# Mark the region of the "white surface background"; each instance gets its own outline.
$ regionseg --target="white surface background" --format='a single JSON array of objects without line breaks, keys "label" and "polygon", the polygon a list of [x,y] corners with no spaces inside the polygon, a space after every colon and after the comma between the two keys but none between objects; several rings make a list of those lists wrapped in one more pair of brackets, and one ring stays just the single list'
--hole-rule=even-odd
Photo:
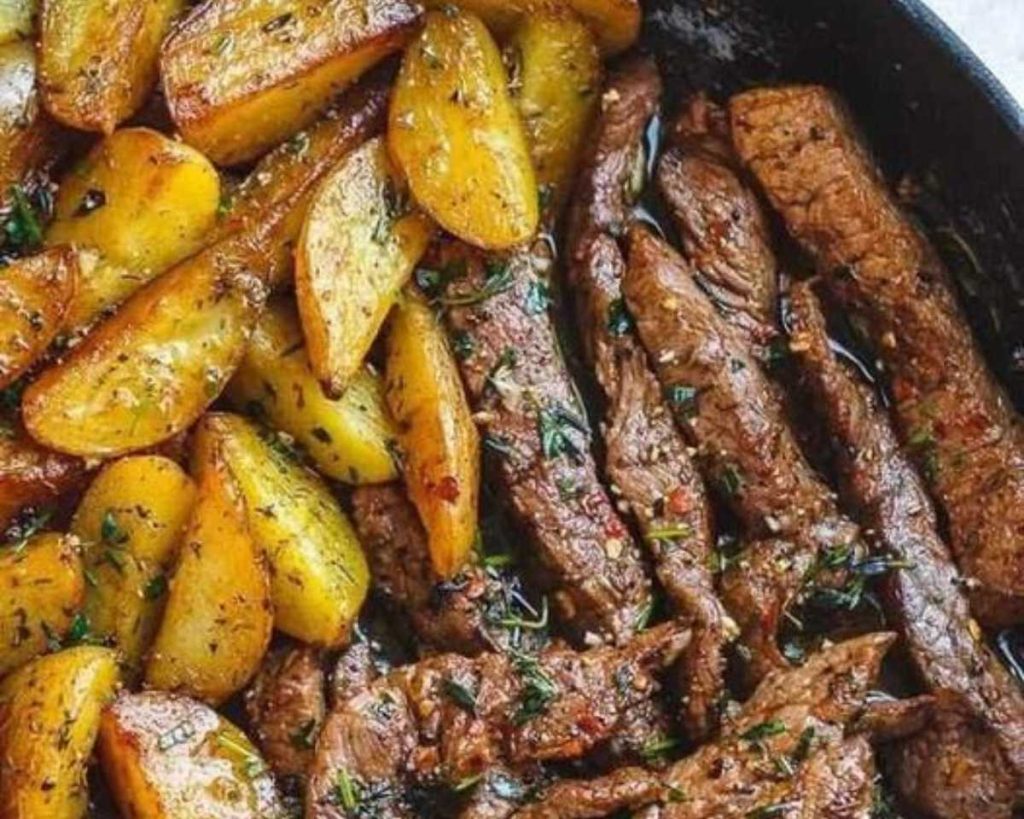
[{"label": "white surface background", "polygon": [[1024,105],[1024,0],[925,0],[952,27],[982,59],[1017,99]]}]

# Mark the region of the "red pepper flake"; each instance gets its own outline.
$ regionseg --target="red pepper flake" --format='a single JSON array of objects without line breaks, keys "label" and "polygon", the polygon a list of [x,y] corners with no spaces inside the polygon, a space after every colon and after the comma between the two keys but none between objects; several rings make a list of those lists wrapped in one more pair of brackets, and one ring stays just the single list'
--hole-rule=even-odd
[{"label": "red pepper flake", "polygon": [[623,539],[627,534],[627,530],[623,523],[616,517],[612,517],[608,521],[605,527],[605,533],[607,537],[615,539]]},{"label": "red pepper flake", "polygon": [[910,384],[904,379],[898,376],[893,378],[891,384],[891,388],[894,399],[900,403],[910,399],[913,394],[913,390]]},{"label": "red pepper flake", "polygon": [[435,487],[436,494],[444,500],[453,504],[459,498],[460,492],[459,482],[456,477],[448,475],[444,477]]},{"label": "red pepper flake", "polygon": [[669,511],[676,515],[684,515],[693,509],[693,500],[688,490],[683,487],[678,487],[669,496],[667,503],[667,507]]}]

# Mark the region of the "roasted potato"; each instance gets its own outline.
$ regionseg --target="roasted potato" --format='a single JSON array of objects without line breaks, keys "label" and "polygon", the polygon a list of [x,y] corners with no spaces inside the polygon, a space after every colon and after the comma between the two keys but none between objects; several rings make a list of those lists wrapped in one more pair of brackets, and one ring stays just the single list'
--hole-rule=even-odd
[{"label": "roasted potato", "polygon": [[296,252],[295,285],[307,350],[312,368],[327,395],[338,399],[359,369],[390,309],[433,235],[433,223],[411,206],[401,183],[394,178],[383,139],[371,140],[348,155],[323,182],[310,206]]},{"label": "roasted potato", "polygon": [[186,697],[155,690],[134,694],[122,694],[102,713],[98,741],[98,753],[104,775],[123,816],[137,819],[280,819],[286,815],[268,768],[253,745],[241,731],[209,707]]},{"label": "roasted potato", "polygon": [[227,395],[238,409],[254,415],[293,437],[312,459],[319,471],[329,477],[352,484],[387,482],[399,477],[392,453],[397,434],[385,403],[381,378],[365,366],[359,370],[340,399],[332,400],[324,396],[310,368],[294,303],[289,298],[279,298],[271,301],[253,333],[243,361],[228,387]]},{"label": "roasted potato", "polygon": [[239,234],[181,263],[130,298],[114,316],[100,325],[60,363],[45,371],[23,394],[22,413],[26,428],[37,441],[56,450],[71,454],[107,458],[155,445],[190,426],[223,389],[243,355],[247,341],[265,300],[266,290],[256,274],[262,262],[248,235]]},{"label": "roasted potato", "polygon": [[0,552],[0,677],[45,651],[52,643],[61,639],[71,626],[85,594],[85,581],[82,562],[73,539],[54,533],[43,533],[30,538]]},{"label": "roasted potato", "polygon": [[196,252],[215,223],[220,201],[220,182],[215,168],[196,150],[147,128],[120,129],[101,141],[77,167],[63,178],[55,204],[55,217],[46,234],[48,244],[70,243],[99,252],[83,279],[67,320],[70,327],[84,326],[106,309],[117,305],[163,271]]},{"label": "roasted potato", "polygon": [[306,131],[300,132],[263,158],[236,191],[222,201],[221,217],[212,236],[214,240],[225,237],[262,220],[266,213],[285,207],[289,208],[288,218],[282,221],[271,245],[265,279],[271,287],[279,287],[290,282],[293,264],[293,247],[298,238],[312,196],[321,179],[350,151],[384,129],[389,88],[377,71],[345,93],[326,115]]},{"label": "roasted potato", "polygon": [[58,127],[42,108],[37,85],[37,67],[35,50],[31,41],[10,42],[0,46],[0,193],[6,194],[11,187],[21,181],[27,172],[52,160],[58,141]]},{"label": "roasted potato", "polygon": [[59,246],[13,262],[0,273],[0,388],[7,387],[32,365],[47,349],[65,323],[67,314],[75,294],[79,276],[78,255],[70,246]]},{"label": "roasted potato", "polygon": [[1,0],[0,5],[0,45],[29,38],[33,32],[33,20],[37,5],[35,0]]},{"label": "roasted potato", "polygon": [[451,577],[464,566],[476,536],[480,469],[479,438],[445,334],[431,308],[410,294],[394,310],[387,337],[386,398],[399,427],[399,439],[405,458],[405,479],[409,494],[427,530],[432,563],[441,577]]},{"label": "roasted potato", "polygon": [[40,14],[40,79],[45,106],[58,121],[81,130],[109,133],[141,106],[157,78],[160,45],[174,17],[185,5],[184,0],[106,0],[100,3],[81,0],[42,0]]},{"label": "roasted potato", "polygon": [[252,159],[310,123],[338,91],[383,58],[403,47],[414,33],[422,13],[417,5],[406,0],[328,0],[312,3],[289,0],[228,0],[200,4],[164,43],[161,61],[164,86],[170,111],[184,138],[218,163],[229,165]]},{"label": "roasted potato", "polygon": [[197,482],[197,494],[170,585],[165,612],[146,665],[146,684],[155,688],[180,691],[216,705],[243,687],[256,671],[269,642],[273,623],[269,572],[265,553],[256,542],[247,522],[245,501],[228,463],[219,429],[221,422],[217,416],[208,416],[198,425],[194,440],[193,466]]},{"label": "roasted potato", "polygon": [[357,536],[328,488],[314,475],[262,435],[254,425],[237,415],[221,414],[208,416],[203,427],[223,459],[226,479],[235,483],[244,499],[250,533],[269,559],[275,627],[304,642],[327,647],[340,647],[348,642],[350,629],[368,592],[369,578],[367,565]]},{"label": "roasted potato", "polygon": [[512,67],[512,95],[525,127],[546,217],[556,215],[568,195],[585,140],[594,121],[599,106],[602,70],[600,56],[590,30],[571,12],[540,13],[526,17],[515,30],[507,47],[508,62]]},{"label": "roasted potato", "polygon": [[391,152],[408,181],[415,199],[447,230],[470,243],[487,248],[508,248],[532,237],[538,226],[538,189],[523,128],[509,95],[506,71],[497,47],[479,18],[451,7],[443,12],[428,12],[424,30],[405,53],[392,96],[388,134]]},{"label": "roasted potato", "polygon": [[84,478],[86,471],[84,462],[80,459],[48,450],[38,445],[17,425],[6,426],[4,420],[0,417],[0,528],[5,527],[23,510],[30,507],[43,510],[66,493],[76,488]]},{"label": "roasted potato", "polygon": [[192,480],[175,462],[161,456],[133,456],[109,463],[94,479],[75,512],[70,531],[81,540],[86,576],[89,580],[83,611],[93,636],[119,648],[124,666],[132,677],[141,672],[143,656],[154,638],[166,600],[167,581],[195,497]]},{"label": "roasted potato", "polygon": [[5,679],[0,686],[0,816],[12,819],[79,819],[86,816],[89,801],[86,785],[86,771],[99,728],[101,710],[113,695],[118,682],[117,658],[113,650],[92,646],[79,646],[36,659]]}]

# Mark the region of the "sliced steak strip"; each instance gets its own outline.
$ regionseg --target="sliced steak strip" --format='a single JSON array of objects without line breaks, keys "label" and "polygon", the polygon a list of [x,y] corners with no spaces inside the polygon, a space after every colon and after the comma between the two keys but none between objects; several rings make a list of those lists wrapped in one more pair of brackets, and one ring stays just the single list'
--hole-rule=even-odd
[{"label": "sliced steak strip", "polygon": [[971,619],[969,604],[947,548],[937,533],[938,520],[921,480],[901,448],[872,391],[835,357],[830,347],[824,313],[809,283],[798,283],[791,291],[791,350],[816,408],[823,416],[833,440],[843,500],[877,541],[877,545],[906,564],[888,576],[885,583],[887,613],[900,629],[921,678],[932,691],[945,690],[959,694],[976,720],[995,735],[1002,751],[1024,783],[1024,698],[1018,685],[987,646],[976,623]]},{"label": "sliced steak strip", "polygon": [[[719,486],[722,496],[740,520],[748,546],[743,556],[725,573],[720,591],[728,608],[741,625],[744,641],[752,656],[750,670],[755,680],[772,668],[787,665],[775,641],[781,616],[788,607],[798,602],[807,578],[816,574],[820,556],[842,548],[857,551],[860,541],[858,528],[837,510],[833,494],[805,460],[785,419],[784,409],[741,332],[727,322],[695,281],[687,264],[670,246],[638,226],[631,231],[625,293],[640,336],[656,366],[661,383],[673,399],[675,418],[696,444],[704,472]],[[842,581],[823,572],[815,580],[823,585]]]},{"label": "sliced steak strip", "polygon": [[739,176],[729,135],[727,113],[700,94],[686,105],[672,128],[672,144],[659,163],[657,182],[683,243],[683,250],[702,286],[728,321],[741,328],[756,350],[763,353],[777,333],[778,266],[771,244],[769,227],[759,201]]},{"label": "sliced steak strip", "polygon": [[537,252],[523,250],[505,258],[485,257],[464,245],[450,243],[440,250],[447,287],[438,299],[445,309],[463,379],[488,452],[487,469],[530,544],[539,587],[550,596],[561,622],[581,645],[603,642],[622,643],[634,634],[650,604],[650,589],[638,548],[599,479],[586,417],[563,359],[548,307],[550,259]]},{"label": "sliced steak strip", "polygon": [[504,763],[514,769],[542,761],[579,759],[615,733],[632,710],[659,693],[658,678],[686,647],[691,633],[677,623],[667,623],[644,632],[623,647],[599,647],[582,653],[556,646],[538,655],[485,654],[473,659],[455,655],[441,655],[398,670],[372,684],[369,689],[331,711],[318,744],[307,793],[307,816],[311,819],[334,819],[355,814],[338,796],[337,782],[348,780],[359,794],[386,794],[390,804],[417,782],[461,783]]},{"label": "sliced steak strip", "polygon": [[645,60],[632,63],[610,78],[604,94],[597,132],[583,164],[570,216],[568,278],[583,339],[583,349],[605,399],[601,433],[606,447],[605,470],[608,481],[631,513],[653,557],[658,578],[676,612],[693,619],[696,635],[681,671],[692,687],[687,691],[684,720],[688,733],[697,740],[708,735],[717,723],[717,708],[723,688],[722,650],[727,630],[725,614],[714,592],[709,559],[713,542],[710,508],[700,476],[673,421],[660,386],[631,327],[621,288],[625,263],[615,237],[623,233],[631,217],[630,183],[638,162],[644,162],[642,140],[646,126],[658,107],[662,84],[653,63]]},{"label": "sliced steak strip", "polygon": [[988,369],[955,297],[948,273],[922,233],[899,208],[839,100],[825,88],[807,86],[756,90],[736,96],[730,103],[733,138],[738,151],[797,240],[806,248],[844,306],[862,319],[885,366],[899,432],[948,517],[954,555],[965,577],[977,587],[973,596],[978,617],[993,626],[1024,620],[1024,430],[1004,391]]}]

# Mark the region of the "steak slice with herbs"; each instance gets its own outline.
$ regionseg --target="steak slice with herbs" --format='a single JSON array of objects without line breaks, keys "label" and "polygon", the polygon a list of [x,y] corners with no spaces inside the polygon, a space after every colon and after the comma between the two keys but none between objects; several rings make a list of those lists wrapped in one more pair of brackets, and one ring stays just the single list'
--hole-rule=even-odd
[{"label": "steak slice with herbs", "polygon": [[640,336],[673,403],[676,419],[696,445],[703,468],[741,523],[747,549],[723,576],[720,591],[731,614],[740,622],[743,641],[750,654],[749,672],[755,681],[771,668],[788,665],[777,643],[781,616],[821,587],[841,586],[846,582],[843,567],[861,556],[860,530],[837,509],[832,491],[807,463],[786,420],[782,405],[741,332],[727,322],[696,282],[687,263],[671,247],[643,228],[634,227],[629,236],[629,263],[624,290]]},{"label": "steak slice with herbs", "polygon": [[613,492],[632,516],[654,561],[657,576],[675,611],[693,621],[696,634],[680,672],[687,682],[684,721],[691,738],[702,739],[715,729],[723,686],[723,647],[731,626],[714,591],[710,557],[713,545],[710,508],[701,478],[675,425],[660,386],[633,331],[620,289],[625,263],[616,239],[627,227],[636,193],[635,170],[644,163],[643,134],[659,106],[661,82],[653,62],[642,60],[631,63],[610,78],[603,95],[597,131],[583,163],[570,213],[568,279],[582,336],[584,354],[593,370],[604,401],[601,430],[605,448],[604,470]]},{"label": "steak slice with herbs", "polygon": [[948,518],[954,557],[971,587],[975,614],[992,627],[1024,621],[1024,428],[1007,395],[988,368],[958,303],[948,273],[920,229],[900,210],[839,99],[826,88],[807,86],[754,90],[735,97],[730,104],[732,132],[736,148],[795,237],[810,254],[845,309],[861,319],[884,366],[899,432]]}]

